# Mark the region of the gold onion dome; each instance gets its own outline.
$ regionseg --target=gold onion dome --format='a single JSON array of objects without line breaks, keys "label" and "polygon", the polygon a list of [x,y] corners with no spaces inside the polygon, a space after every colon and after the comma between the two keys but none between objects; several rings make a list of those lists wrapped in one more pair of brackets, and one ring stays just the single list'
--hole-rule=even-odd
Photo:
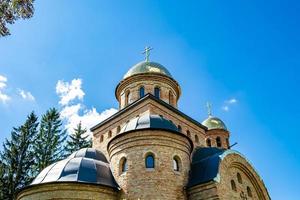
[{"label": "gold onion dome", "polygon": [[123,78],[125,79],[131,76],[138,74],[146,74],[144,73],[151,74],[161,74],[169,77],[172,78],[172,76],[170,72],[162,65],[158,63],[154,62],[147,61],[143,61],[139,63],[138,63],[131,68],[129,70],[124,76]]},{"label": "gold onion dome", "polygon": [[211,116],[210,115],[207,119],[202,122],[202,124],[208,128],[208,130],[219,129],[226,130],[227,132],[227,128],[224,122],[220,119],[216,117]]}]

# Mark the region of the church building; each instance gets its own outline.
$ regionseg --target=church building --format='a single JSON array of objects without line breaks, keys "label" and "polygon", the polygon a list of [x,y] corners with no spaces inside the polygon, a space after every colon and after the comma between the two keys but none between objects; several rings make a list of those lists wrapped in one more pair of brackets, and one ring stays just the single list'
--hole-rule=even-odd
[{"label": "church building", "polygon": [[269,194],[261,178],[249,161],[240,153],[230,148],[230,132],[222,120],[209,113],[208,118],[201,123],[180,111],[178,104],[182,91],[180,85],[166,68],[160,64],[149,60],[149,48],[145,48],[146,59],[130,68],[116,87],[115,96],[119,104],[119,111],[112,116],[91,128],[93,135],[93,148],[82,149],[74,153],[67,158],[51,165],[42,170],[32,183],[21,191],[18,195],[17,200],[80,199],[106,200],[241,200],[270,200]]}]

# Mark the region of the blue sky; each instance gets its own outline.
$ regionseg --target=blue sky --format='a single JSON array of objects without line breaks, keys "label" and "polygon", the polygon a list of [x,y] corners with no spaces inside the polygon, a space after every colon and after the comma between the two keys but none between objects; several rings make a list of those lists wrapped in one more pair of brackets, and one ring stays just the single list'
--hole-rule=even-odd
[{"label": "blue sky", "polygon": [[[207,116],[205,106],[206,101],[213,103],[213,114],[223,119],[231,132],[231,142],[239,142],[235,149],[243,153],[254,165],[266,184],[272,199],[294,200],[298,194],[300,185],[300,157],[299,140],[300,108],[299,104],[300,66],[300,33],[299,18],[300,3],[296,1],[258,1],[185,1],[174,3],[174,1],[98,1],[94,0],[78,1],[52,0],[52,1],[35,1],[35,15],[31,20],[19,21],[10,27],[12,35],[0,39],[0,100],[0,143],[9,136],[11,128],[22,123],[29,112],[34,110],[39,116],[50,107],[56,107],[65,112],[66,124],[71,126],[74,120],[84,119],[88,123],[94,123],[95,119],[100,120],[114,112],[118,105],[114,95],[114,89],[123,76],[130,67],[143,59],[142,51],[145,45],[154,47],[150,59],[166,66],[182,87],[182,95],[179,105],[180,110],[202,122]],[[67,95],[71,95],[65,104],[60,101]],[[229,103],[234,98],[236,103]]]}]

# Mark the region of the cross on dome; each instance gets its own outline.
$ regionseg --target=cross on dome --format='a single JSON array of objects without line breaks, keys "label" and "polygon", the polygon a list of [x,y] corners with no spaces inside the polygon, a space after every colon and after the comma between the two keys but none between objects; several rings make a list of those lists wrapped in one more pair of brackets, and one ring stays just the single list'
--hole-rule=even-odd
[{"label": "cross on dome", "polygon": [[146,46],[143,52],[144,55],[145,53],[145,59],[147,63],[149,60],[150,52],[153,48],[152,47]]},{"label": "cross on dome", "polygon": [[212,113],[211,109],[212,111],[212,106],[210,102],[207,102],[206,107],[207,105],[207,110],[209,118],[211,115],[212,117]]}]

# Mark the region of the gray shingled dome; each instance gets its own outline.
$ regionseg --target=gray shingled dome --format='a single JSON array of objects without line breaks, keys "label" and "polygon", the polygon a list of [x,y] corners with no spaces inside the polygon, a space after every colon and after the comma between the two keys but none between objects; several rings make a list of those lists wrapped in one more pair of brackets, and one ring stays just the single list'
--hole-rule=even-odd
[{"label": "gray shingled dome", "polygon": [[103,185],[115,188],[119,188],[111,172],[109,164],[103,154],[95,149],[90,148],[86,148],[75,152],[67,158],[63,160],[57,162],[45,168],[34,180],[31,185],[46,183],[55,182],[77,182],[97,184]]},{"label": "gray shingled dome", "polygon": [[125,124],[122,128],[120,132],[121,133],[127,132],[135,130],[146,129],[162,129],[170,131],[179,132],[178,129],[174,123],[167,119],[159,115],[151,115],[148,113],[142,115],[132,119]]}]

